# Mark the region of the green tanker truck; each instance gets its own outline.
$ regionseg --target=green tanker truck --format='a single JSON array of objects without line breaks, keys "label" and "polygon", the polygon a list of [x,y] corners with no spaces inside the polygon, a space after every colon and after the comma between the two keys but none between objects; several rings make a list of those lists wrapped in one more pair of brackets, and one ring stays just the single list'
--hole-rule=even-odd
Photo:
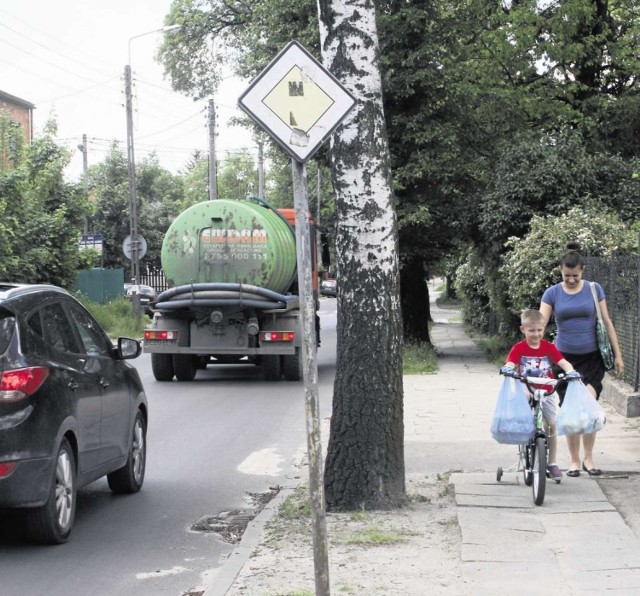
[{"label": "green tanker truck", "polygon": [[[266,380],[299,380],[302,376],[302,321],[297,288],[297,266],[294,209],[275,209],[260,199],[236,201],[222,199],[195,204],[178,216],[165,235],[161,255],[162,266],[170,288],[159,295],[151,323],[145,331],[144,351],[151,354],[153,374],[158,381],[192,381],[200,369],[212,364],[249,363],[261,366]],[[316,256],[313,226],[310,220],[314,302],[318,305]]]}]

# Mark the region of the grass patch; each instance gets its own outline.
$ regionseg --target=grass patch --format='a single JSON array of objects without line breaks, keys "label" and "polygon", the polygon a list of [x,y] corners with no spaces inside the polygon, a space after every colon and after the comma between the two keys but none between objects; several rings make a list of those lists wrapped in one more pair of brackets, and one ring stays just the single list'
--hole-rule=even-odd
[{"label": "grass patch", "polygon": [[92,301],[81,294],[75,295],[104,329],[112,339],[119,337],[143,338],[145,326],[150,322],[149,317],[144,314],[138,320],[133,316],[132,303],[125,297],[120,297],[105,304],[99,304]]},{"label": "grass patch", "polygon": [[408,532],[387,531],[383,530],[376,526],[371,526],[356,533],[350,534],[345,537],[344,542],[348,544],[373,545],[371,546],[380,545],[395,544],[407,541]]},{"label": "grass patch", "polygon": [[364,507],[364,505],[362,505],[360,510],[359,511],[351,512],[351,519],[355,521],[366,522],[369,518],[369,514]]},{"label": "grass patch", "polygon": [[436,305],[441,309],[445,310],[449,309],[456,310],[461,308],[460,301],[456,298],[448,297],[442,294],[436,299]]},{"label": "grass patch", "polygon": [[306,486],[300,486],[280,504],[273,519],[267,523],[265,527],[268,531],[268,535],[267,542],[274,548],[279,548],[279,543],[289,533],[308,534],[310,523],[311,525],[311,505]]},{"label": "grass patch", "polygon": [[492,336],[487,338],[473,338],[478,348],[485,352],[489,361],[499,367],[504,364],[504,360],[514,343],[514,339],[507,339],[496,336]]},{"label": "grass patch", "polygon": [[282,502],[278,508],[276,515],[276,519],[289,522],[296,521],[302,521],[310,519],[311,515],[311,506],[306,487],[299,487]]},{"label": "grass patch", "polygon": [[406,343],[404,348],[403,359],[403,374],[434,374],[438,371],[437,354],[435,349],[432,345],[428,344]]}]

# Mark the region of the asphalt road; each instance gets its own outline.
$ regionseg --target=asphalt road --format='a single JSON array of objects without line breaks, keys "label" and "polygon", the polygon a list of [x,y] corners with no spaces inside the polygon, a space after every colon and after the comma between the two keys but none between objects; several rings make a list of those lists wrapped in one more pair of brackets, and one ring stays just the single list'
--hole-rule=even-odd
[{"label": "asphalt road", "polygon": [[[149,399],[148,459],[143,491],[132,496],[113,496],[104,478],[79,491],[76,522],[68,544],[44,548],[27,544],[7,517],[0,518],[0,595],[5,596],[66,596],[71,593],[95,596],[174,595],[197,593],[211,571],[222,565],[235,546],[220,539],[215,533],[192,530],[193,524],[235,510],[252,511],[252,495],[269,493],[271,487],[296,485],[295,463],[306,448],[306,431],[303,382],[263,382],[259,369],[249,366],[210,367],[190,383],[158,383],[152,376],[148,354],[133,361],[140,373]],[[322,345],[317,354],[321,418],[330,416],[333,378],[335,373],[336,299],[321,300]]]}]

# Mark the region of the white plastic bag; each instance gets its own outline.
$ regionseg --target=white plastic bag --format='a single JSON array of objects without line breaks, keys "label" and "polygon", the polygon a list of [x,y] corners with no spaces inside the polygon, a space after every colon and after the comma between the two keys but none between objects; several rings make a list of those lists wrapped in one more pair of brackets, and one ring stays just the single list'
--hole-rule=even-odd
[{"label": "white plastic bag", "polygon": [[490,430],[492,436],[498,443],[513,444],[526,444],[535,429],[531,408],[520,381],[506,376],[503,381],[495,408]]},{"label": "white plastic bag", "polygon": [[581,380],[570,381],[567,387],[563,404],[557,417],[557,435],[571,435],[596,432],[602,430],[606,423],[605,411],[588,390]]}]

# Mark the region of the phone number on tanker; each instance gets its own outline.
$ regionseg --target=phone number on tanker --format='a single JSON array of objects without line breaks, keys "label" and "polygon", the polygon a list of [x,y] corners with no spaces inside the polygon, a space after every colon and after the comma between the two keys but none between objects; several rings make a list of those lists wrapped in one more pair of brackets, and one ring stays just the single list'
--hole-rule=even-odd
[{"label": "phone number on tanker", "polygon": [[237,260],[241,261],[256,260],[268,260],[268,255],[261,253],[211,253],[204,256],[203,261],[220,261]]}]

